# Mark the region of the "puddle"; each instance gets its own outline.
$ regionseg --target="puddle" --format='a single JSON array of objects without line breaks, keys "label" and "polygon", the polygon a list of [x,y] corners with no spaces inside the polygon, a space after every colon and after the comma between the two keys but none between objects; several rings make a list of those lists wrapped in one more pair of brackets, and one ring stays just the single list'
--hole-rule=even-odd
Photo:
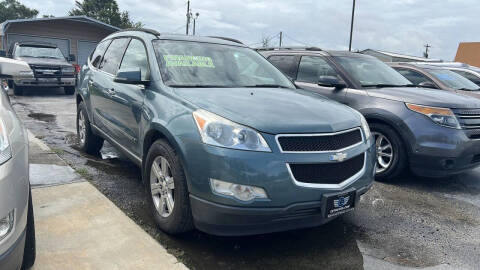
[{"label": "puddle", "polygon": [[56,120],[56,116],[51,114],[37,113],[29,113],[28,116],[37,120],[45,122],[54,122]]}]

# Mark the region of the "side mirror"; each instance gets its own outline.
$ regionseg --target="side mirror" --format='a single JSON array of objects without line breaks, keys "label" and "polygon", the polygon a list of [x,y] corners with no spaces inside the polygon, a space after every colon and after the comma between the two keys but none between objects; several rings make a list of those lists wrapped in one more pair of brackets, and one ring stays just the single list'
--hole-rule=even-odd
[{"label": "side mirror", "polygon": [[149,81],[142,81],[141,74],[141,69],[139,68],[127,68],[123,69],[119,69],[114,79],[114,82],[126,84],[145,84]]},{"label": "side mirror", "polygon": [[7,78],[21,79],[25,79],[34,78],[34,76],[33,72],[30,67],[26,62],[18,60],[16,60],[8,58],[0,58],[0,77]]},{"label": "side mirror", "polygon": [[418,86],[426,88],[430,88],[437,89],[439,88],[433,83],[428,81],[425,81],[420,83],[419,82]]},{"label": "side mirror", "polygon": [[70,54],[67,58],[67,61],[72,62],[76,61],[76,58],[74,54]]},{"label": "side mirror", "polygon": [[0,50],[0,57],[7,57],[7,52],[4,50]]},{"label": "side mirror", "polygon": [[334,88],[339,90],[347,87],[346,83],[342,80],[335,76],[320,76],[318,81],[318,85],[320,86],[329,87],[334,87]]}]

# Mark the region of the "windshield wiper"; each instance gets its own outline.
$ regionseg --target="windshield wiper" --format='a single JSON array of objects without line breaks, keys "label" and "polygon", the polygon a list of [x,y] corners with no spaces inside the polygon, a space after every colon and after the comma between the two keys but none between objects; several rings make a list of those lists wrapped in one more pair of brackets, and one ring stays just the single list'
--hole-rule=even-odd
[{"label": "windshield wiper", "polygon": [[176,84],[174,85],[169,85],[170,87],[175,88],[231,88],[235,86],[217,85],[204,85],[196,84],[190,85],[192,84],[184,85]]},{"label": "windshield wiper", "polygon": [[250,88],[284,88],[289,89],[291,88],[286,86],[275,84],[258,84],[254,85],[250,85],[244,86],[241,87]]},{"label": "windshield wiper", "polygon": [[456,90],[470,91],[476,91],[480,90],[480,88],[473,89],[467,88],[460,88]]},{"label": "windshield wiper", "polygon": [[416,85],[412,84],[397,85],[395,84],[368,84],[366,85],[362,85],[362,87],[374,87],[378,88],[395,87],[417,87]]}]

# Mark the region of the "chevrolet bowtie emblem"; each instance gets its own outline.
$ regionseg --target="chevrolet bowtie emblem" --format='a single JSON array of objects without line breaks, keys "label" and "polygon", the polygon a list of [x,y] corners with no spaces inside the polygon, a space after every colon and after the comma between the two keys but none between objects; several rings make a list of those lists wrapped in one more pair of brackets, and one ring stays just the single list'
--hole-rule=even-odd
[{"label": "chevrolet bowtie emblem", "polygon": [[336,161],[341,162],[347,158],[348,156],[348,154],[344,153],[337,153],[333,155],[330,155],[330,160],[332,161]]}]

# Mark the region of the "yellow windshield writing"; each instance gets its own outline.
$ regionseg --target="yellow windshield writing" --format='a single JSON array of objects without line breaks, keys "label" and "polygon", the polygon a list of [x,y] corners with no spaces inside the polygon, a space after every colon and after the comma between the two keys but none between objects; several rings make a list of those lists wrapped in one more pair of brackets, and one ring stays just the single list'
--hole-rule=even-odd
[{"label": "yellow windshield writing", "polygon": [[196,67],[215,68],[215,66],[211,57],[202,56],[182,55],[163,55],[164,59],[166,63],[166,67]]}]

